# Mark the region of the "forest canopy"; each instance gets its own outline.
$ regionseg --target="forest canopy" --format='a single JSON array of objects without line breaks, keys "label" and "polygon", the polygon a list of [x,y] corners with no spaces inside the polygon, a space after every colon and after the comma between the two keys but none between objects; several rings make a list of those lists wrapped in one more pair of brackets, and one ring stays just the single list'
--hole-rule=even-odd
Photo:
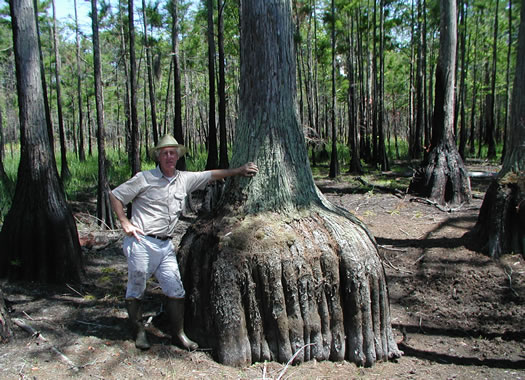
[{"label": "forest canopy", "polygon": [[[337,146],[343,149],[337,159],[344,171],[350,163],[352,153],[347,149],[354,131],[357,139],[353,150],[359,150],[358,159],[368,167],[385,169],[381,155],[386,154],[391,159],[421,159],[430,142],[436,64],[439,46],[439,4],[435,1],[334,2],[334,11],[329,1],[313,0],[293,0],[299,117],[308,143],[311,162],[315,165],[333,149],[333,124]],[[173,132],[176,112],[174,91],[173,17],[172,4],[177,3],[178,66],[180,71],[180,109],[183,135],[190,152],[188,161],[198,169],[204,167],[210,142],[210,117],[216,125],[223,124],[222,144],[231,149],[239,109],[239,3],[226,1],[158,1],[145,0],[134,3],[135,48],[137,67],[137,113],[139,129],[140,152],[145,159],[147,150],[160,135]],[[501,159],[509,116],[510,94],[514,70],[520,3],[492,1],[461,1],[458,6],[458,40],[456,72],[455,138],[461,157]],[[57,19],[57,34],[65,147],[67,155],[96,155],[96,128],[92,36],[88,2],[77,1],[78,24],[75,19],[75,9],[71,0],[64,17]],[[106,148],[124,158],[129,151],[130,117],[126,106],[129,78],[128,1],[99,1],[98,11],[104,102]],[[0,2],[0,152],[8,176],[15,180],[19,146],[18,107],[9,8],[5,0]],[[39,32],[58,163],[59,129],[52,1],[38,1]],[[212,34],[217,48],[214,57],[214,88],[224,87],[223,101],[214,102],[211,113],[208,49],[208,3],[213,4]],[[76,94],[81,82],[80,101]],[[335,70],[332,78],[332,51]],[[225,75],[222,80],[220,62]],[[223,112],[223,119],[214,115]]]}]

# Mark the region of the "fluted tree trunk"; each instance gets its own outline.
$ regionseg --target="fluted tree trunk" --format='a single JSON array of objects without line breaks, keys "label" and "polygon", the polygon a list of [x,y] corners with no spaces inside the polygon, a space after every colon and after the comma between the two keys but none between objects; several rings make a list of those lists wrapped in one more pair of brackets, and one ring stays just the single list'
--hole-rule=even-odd
[{"label": "fluted tree trunk", "polygon": [[230,177],[217,208],[212,215],[202,218],[190,228],[182,239],[178,257],[188,300],[186,322],[188,332],[204,346],[211,347],[217,360],[228,365],[242,365],[267,360],[286,362],[296,354],[295,362],[311,360],[348,360],[363,366],[401,355],[392,333],[386,279],[375,241],[364,225],[350,213],[329,203],[317,189],[309,166],[305,140],[299,121],[296,102],[295,58],[290,0],[242,0],[241,5],[241,39],[240,112],[233,150],[232,167],[254,160],[259,167],[259,173],[254,178]]},{"label": "fluted tree trunk", "polygon": [[525,100],[525,43],[525,0],[521,0],[521,17],[518,40],[518,53],[512,99],[510,121],[506,144],[508,150],[497,178],[490,185],[486,193],[478,218],[476,225],[470,233],[471,241],[477,248],[482,250],[492,257],[497,258],[504,254],[513,252],[525,254]]},{"label": "fluted tree trunk", "polygon": [[453,132],[454,120],[454,100],[456,45],[457,40],[456,27],[456,4],[454,0],[440,0],[440,7],[441,20],[440,27],[440,47],[438,61],[436,69],[435,98],[430,152],[420,168],[416,171],[410,185],[409,191],[423,195],[442,205],[446,203],[458,204],[470,201],[471,196],[470,181],[462,159],[456,147]]},{"label": "fluted tree trunk", "polygon": [[33,0],[12,0],[10,4],[16,71],[20,123],[21,151],[16,187],[11,207],[4,221],[0,235],[0,276],[16,280],[37,281],[53,283],[61,283],[69,281],[80,281],[83,272],[82,265],[82,256],[75,222],[71,210],[67,204],[64,191],[60,181],[48,134],[40,67],[40,62],[36,24],[34,15]]}]

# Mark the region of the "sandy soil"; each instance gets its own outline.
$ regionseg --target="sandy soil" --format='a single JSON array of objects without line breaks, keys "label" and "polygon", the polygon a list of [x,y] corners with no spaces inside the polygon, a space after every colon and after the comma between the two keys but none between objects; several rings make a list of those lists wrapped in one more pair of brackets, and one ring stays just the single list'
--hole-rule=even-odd
[{"label": "sandy soil", "polygon": [[[134,379],[138,378],[193,379],[515,379],[525,379],[525,261],[521,255],[507,255],[498,263],[477,252],[466,249],[468,241],[463,236],[475,224],[487,182],[473,179],[474,198],[472,203],[451,212],[444,212],[409,195],[399,196],[346,182],[322,180],[317,184],[332,202],[350,210],[366,223],[377,239],[389,281],[393,324],[398,342],[405,355],[395,362],[379,363],[371,368],[359,368],[348,362],[310,362],[293,366],[276,363],[258,363],[245,368],[233,368],[221,365],[212,360],[210,351],[187,352],[169,344],[169,340],[155,317],[160,311],[161,295],[155,282],[151,281],[145,306],[147,316],[153,318],[149,328],[154,346],[147,352],[138,351],[128,336],[123,298],[126,275],[125,259],[120,252],[120,232],[102,232],[94,227],[93,218],[77,209],[79,231],[86,240],[85,259],[87,278],[83,285],[44,286],[40,284],[0,283],[9,302],[12,317],[21,320],[40,333],[34,336],[15,325],[16,341],[0,347],[0,379]],[[192,218],[180,224],[177,240],[181,237]],[[402,180],[393,176],[392,181]]]}]

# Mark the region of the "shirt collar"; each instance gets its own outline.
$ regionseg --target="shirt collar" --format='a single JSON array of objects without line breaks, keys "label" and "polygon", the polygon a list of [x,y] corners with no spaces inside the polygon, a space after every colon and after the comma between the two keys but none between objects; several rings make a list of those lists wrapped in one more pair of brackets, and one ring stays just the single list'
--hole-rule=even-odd
[{"label": "shirt collar", "polygon": [[154,176],[160,179],[160,178],[164,178],[169,181],[174,180],[178,177],[179,173],[180,173],[179,170],[175,170],[175,174],[174,175],[171,179],[165,176],[160,169],[160,168],[157,164],[156,168],[151,171]]}]

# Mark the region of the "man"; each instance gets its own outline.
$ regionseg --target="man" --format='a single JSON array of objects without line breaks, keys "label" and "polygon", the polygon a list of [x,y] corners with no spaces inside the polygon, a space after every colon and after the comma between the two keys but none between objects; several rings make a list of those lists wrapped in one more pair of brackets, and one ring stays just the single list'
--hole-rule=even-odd
[{"label": "man", "polygon": [[[171,135],[165,135],[153,150],[158,166],[152,170],[139,172],[132,178],[114,189],[110,195],[111,203],[126,235],[123,241],[123,250],[128,262],[128,279],[126,295],[126,305],[134,336],[136,347],[144,350],[150,348],[142,321],[142,311],[141,302],[146,286],[146,281],[154,274],[167,298],[166,308],[172,333],[172,343],[194,351],[199,346],[187,337],[184,331],[184,300],[185,294],[175,254],[175,249],[171,239],[182,211],[186,196],[197,189],[203,188],[208,182],[236,175],[253,176],[259,171],[253,162],[234,169],[222,169],[199,172],[176,171],[177,160],[185,154],[186,148],[178,143]],[[124,206],[133,201],[131,221],[126,217]]]}]

